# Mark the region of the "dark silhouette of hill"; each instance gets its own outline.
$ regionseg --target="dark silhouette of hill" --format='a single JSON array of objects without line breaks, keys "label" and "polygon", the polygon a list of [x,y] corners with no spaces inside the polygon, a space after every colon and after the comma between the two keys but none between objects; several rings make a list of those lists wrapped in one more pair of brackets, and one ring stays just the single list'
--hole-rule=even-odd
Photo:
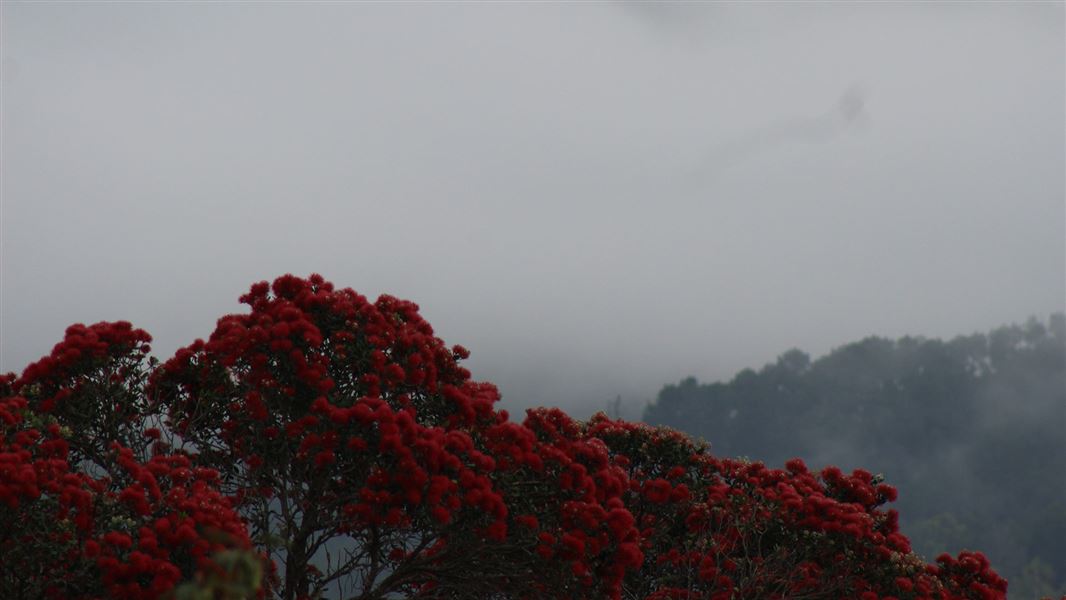
[{"label": "dark silhouette of hill", "polygon": [[900,490],[899,510],[905,517],[902,530],[911,537],[916,550],[929,558],[967,548],[983,548],[999,572],[1008,575],[1012,599],[1066,594],[1066,317],[1059,312],[1044,322],[1037,319],[947,341],[910,336],[895,340],[871,337],[839,348],[813,362],[803,351],[792,349],[758,371],[745,369],[728,382],[702,383],[692,378],[665,387],[644,413],[646,423],[670,426],[708,440],[717,455],[745,456],[778,465],[795,456],[812,463],[875,468]]}]

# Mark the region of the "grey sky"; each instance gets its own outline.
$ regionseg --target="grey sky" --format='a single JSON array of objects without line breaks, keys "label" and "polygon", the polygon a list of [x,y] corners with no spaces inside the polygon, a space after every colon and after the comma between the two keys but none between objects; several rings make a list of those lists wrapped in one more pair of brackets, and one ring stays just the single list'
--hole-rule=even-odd
[{"label": "grey sky", "polygon": [[1066,59],[1063,3],[699,4],[2,3],[2,371],[17,370],[49,350],[69,323],[127,319],[153,333],[161,356],[211,331],[216,317],[241,309],[235,300],[252,282],[285,273],[317,273],[373,297],[384,292],[416,300],[445,341],[469,346],[474,375],[500,384],[508,408],[555,403],[583,415],[622,393],[630,416],[664,384],[691,374],[708,381],[768,362],[793,345],[817,354],[869,334],[953,336],[1066,307]]}]

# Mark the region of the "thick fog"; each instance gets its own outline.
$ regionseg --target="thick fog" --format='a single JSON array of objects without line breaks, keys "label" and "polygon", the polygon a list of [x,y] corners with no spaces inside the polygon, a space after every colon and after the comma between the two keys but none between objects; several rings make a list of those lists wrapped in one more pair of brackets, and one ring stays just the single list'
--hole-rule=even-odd
[{"label": "thick fog", "polygon": [[18,370],[48,351],[70,323],[125,319],[152,332],[160,356],[209,333],[219,315],[242,310],[236,299],[253,282],[286,273],[317,273],[369,296],[387,293],[415,300],[443,339],[470,347],[473,374],[499,384],[509,409],[549,403],[586,415],[621,394],[623,416],[634,418],[663,385],[690,375],[711,381],[772,360],[791,346],[817,355],[866,335],[951,337],[1066,308],[1066,59],[1063,3],[692,4],[382,3],[4,3],[2,7],[2,267],[0,371]]}]

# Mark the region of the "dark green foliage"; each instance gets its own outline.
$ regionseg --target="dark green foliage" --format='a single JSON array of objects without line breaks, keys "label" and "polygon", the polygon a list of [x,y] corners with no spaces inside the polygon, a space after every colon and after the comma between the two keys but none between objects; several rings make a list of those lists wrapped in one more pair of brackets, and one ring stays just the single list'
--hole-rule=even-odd
[{"label": "dark green foliage", "polygon": [[813,362],[801,350],[791,350],[757,372],[746,369],[726,383],[702,384],[691,378],[663,389],[643,417],[650,424],[671,426],[709,440],[716,454],[746,456],[776,465],[796,456],[815,464],[863,465],[883,473],[898,485],[904,532],[912,538],[916,550],[930,558],[941,552],[985,548],[995,567],[1018,584],[1011,587],[1017,593],[1054,588],[1056,594],[1066,593],[1066,316],[1056,313],[1046,323],[1037,320],[946,341],[910,337],[894,340],[872,337],[842,347]]}]

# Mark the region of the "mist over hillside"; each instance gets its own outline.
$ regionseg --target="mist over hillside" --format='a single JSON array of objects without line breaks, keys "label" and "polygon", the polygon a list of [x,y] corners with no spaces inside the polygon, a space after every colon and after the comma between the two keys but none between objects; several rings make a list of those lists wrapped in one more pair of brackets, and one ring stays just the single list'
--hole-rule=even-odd
[{"label": "mist over hillside", "polygon": [[964,548],[987,551],[1018,599],[1066,591],[1066,394],[1064,316],[1025,321],[1066,310],[1066,1],[1014,2],[117,2],[0,2],[0,375],[46,356],[70,324],[123,320],[152,333],[152,355],[163,361],[210,332],[254,281],[316,273],[372,299],[384,294],[417,302],[439,339],[471,349],[462,366],[502,392],[498,407],[520,422],[530,407],[558,407],[579,420],[603,411],[621,419],[665,424],[706,438],[717,455],[751,457],[779,466],[790,457],[881,471],[900,491],[904,528],[925,555]]},{"label": "mist over hillside", "polygon": [[664,388],[643,415],[648,423],[673,427],[709,440],[716,455],[748,457],[778,466],[791,457],[801,457],[813,465],[835,464],[849,469],[861,466],[879,473],[899,488],[903,531],[911,537],[916,550],[931,559],[941,552],[983,547],[998,570],[1008,576],[1014,599],[1066,593],[1066,440],[1066,316],[1058,312],[1045,321],[1036,320],[945,341],[915,337],[892,339],[870,337],[841,347],[814,361],[798,348],[783,353],[776,362],[757,370],[745,369],[727,382],[701,383],[692,377]]}]

